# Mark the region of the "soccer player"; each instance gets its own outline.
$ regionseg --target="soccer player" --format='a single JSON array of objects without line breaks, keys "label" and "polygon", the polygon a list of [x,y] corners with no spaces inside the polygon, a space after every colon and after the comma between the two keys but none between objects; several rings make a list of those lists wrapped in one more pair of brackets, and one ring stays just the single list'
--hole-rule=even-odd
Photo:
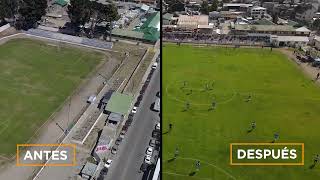
[{"label": "soccer player", "polygon": [[183,81],[183,86],[180,88],[183,89],[186,87],[187,83],[186,81]]},{"label": "soccer player", "polygon": [[251,101],[252,97],[253,96],[249,95],[246,100],[246,102],[247,102]]},{"label": "soccer player", "polygon": [[169,126],[169,131],[170,129],[171,131],[173,124],[170,123]]},{"label": "soccer player", "polygon": [[216,102],[213,100],[211,105],[212,107],[211,106],[212,110],[214,110],[216,106]]},{"label": "soccer player", "polygon": [[254,120],[251,124],[251,128],[253,131],[256,127],[256,122]]},{"label": "soccer player", "polygon": [[174,155],[174,159],[176,159],[178,157],[179,153],[178,147],[176,147]]},{"label": "soccer player", "polygon": [[199,171],[200,167],[200,164],[201,166],[199,159],[198,162],[197,160],[195,165],[196,167],[196,171]]},{"label": "soccer player", "polygon": [[190,106],[190,104],[187,100],[186,105],[186,110],[189,110]]},{"label": "soccer player", "polygon": [[274,139],[273,142],[277,141],[279,138],[279,133],[275,133],[274,135]]},{"label": "soccer player", "polygon": [[314,159],[314,164],[317,164],[320,159],[320,158],[319,154],[317,154]]}]

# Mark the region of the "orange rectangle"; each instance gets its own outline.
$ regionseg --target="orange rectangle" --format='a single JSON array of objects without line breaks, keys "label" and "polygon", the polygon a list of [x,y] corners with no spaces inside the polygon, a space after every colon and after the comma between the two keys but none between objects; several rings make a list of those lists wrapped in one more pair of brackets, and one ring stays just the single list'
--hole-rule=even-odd
[{"label": "orange rectangle", "polygon": [[[16,166],[76,166],[76,145],[74,144],[17,144],[16,147],[17,147],[16,162]],[[19,153],[19,147],[42,147],[40,146],[46,147],[53,146],[57,146],[57,150],[60,146],[63,147],[71,147],[73,150],[73,159],[71,164],[47,164],[48,160],[45,164],[21,164],[19,161],[20,158]],[[50,158],[51,160],[51,157]]]},{"label": "orange rectangle", "polygon": [[[253,166],[284,166],[282,165],[289,166],[300,166],[304,165],[304,143],[230,143],[230,165],[234,166],[236,165]],[[232,160],[232,146],[235,145],[252,145],[256,146],[263,145],[297,145],[302,147],[302,161],[299,163],[233,163]]]}]

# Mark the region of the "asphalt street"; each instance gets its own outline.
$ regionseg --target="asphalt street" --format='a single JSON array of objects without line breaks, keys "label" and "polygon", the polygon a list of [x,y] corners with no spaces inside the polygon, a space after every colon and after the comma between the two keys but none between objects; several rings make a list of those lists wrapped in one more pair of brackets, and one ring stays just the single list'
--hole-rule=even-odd
[{"label": "asphalt street", "polygon": [[141,180],[144,172],[140,172],[140,167],[144,160],[145,152],[148,146],[150,140],[152,136],[152,132],[157,122],[160,122],[159,112],[155,112],[150,110],[151,104],[155,102],[157,92],[160,91],[160,68],[159,65],[154,73],[149,85],[145,92],[142,100],[137,112],[134,117],[133,123],[129,128],[127,132],[125,137],[119,146],[119,149],[117,153],[113,158],[113,162],[109,170],[105,180]]}]

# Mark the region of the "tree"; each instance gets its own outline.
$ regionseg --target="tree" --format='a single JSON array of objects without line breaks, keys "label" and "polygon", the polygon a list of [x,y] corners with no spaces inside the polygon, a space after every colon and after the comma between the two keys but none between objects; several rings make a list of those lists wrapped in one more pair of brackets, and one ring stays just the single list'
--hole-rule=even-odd
[{"label": "tree", "polygon": [[96,24],[103,22],[106,22],[106,27],[105,25],[106,30],[104,36],[105,38],[109,33],[110,41],[111,41],[112,22],[117,20],[120,18],[118,13],[116,5],[113,3],[108,4],[106,5],[95,2],[92,2],[91,7],[91,31],[92,35],[95,31],[94,31]]},{"label": "tree", "polygon": [[68,9],[67,11],[70,19],[73,26],[77,28],[81,25],[83,26],[87,22],[89,22],[90,18],[90,1],[88,0],[70,0],[70,4],[68,5]]},{"label": "tree", "polygon": [[178,11],[184,11],[185,9],[185,5],[183,1],[179,0],[167,0],[166,2],[168,5],[168,12],[170,13]]},{"label": "tree", "polygon": [[103,9],[102,18],[106,21],[108,22],[106,26],[107,32],[106,30],[105,37],[108,32],[110,38],[109,41],[111,41],[112,31],[113,27],[112,26],[112,22],[118,20],[120,17],[118,13],[118,10],[115,4],[114,3],[110,3],[112,4],[109,4]]},{"label": "tree", "polygon": [[47,5],[47,0],[21,0],[19,6],[18,10],[19,16],[19,28],[28,29],[36,26],[37,21],[41,20],[41,18],[44,14],[45,16]]},{"label": "tree", "polygon": [[17,13],[18,1],[16,0],[0,0],[0,20],[4,21],[5,18],[13,18],[16,13]]},{"label": "tree", "polygon": [[200,12],[203,14],[209,14],[209,6],[207,1],[203,1],[201,5]]},{"label": "tree", "polygon": [[218,0],[213,0],[213,1],[209,9],[211,11],[209,12],[216,11],[217,11],[218,6],[219,2]]},{"label": "tree", "polygon": [[312,25],[313,29],[317,31],[318,33],[320,30],[320,19],[316,19],[313,23]]},{"label": "tree", "polygon": [[272,22],[276,24],[278,24],[278,22],[279,18],[277,13],[273,13],[275,14],[272,14]]}]

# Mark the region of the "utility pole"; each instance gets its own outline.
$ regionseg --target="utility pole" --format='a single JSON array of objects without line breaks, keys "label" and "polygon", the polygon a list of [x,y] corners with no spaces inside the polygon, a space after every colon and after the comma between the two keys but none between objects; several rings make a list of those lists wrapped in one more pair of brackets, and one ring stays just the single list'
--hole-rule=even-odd
[{"label": "utility pole", "polygon": [[62,131],[65,135],[67,135],[66,130],[64,130],[56,121],[56,124]]}]

